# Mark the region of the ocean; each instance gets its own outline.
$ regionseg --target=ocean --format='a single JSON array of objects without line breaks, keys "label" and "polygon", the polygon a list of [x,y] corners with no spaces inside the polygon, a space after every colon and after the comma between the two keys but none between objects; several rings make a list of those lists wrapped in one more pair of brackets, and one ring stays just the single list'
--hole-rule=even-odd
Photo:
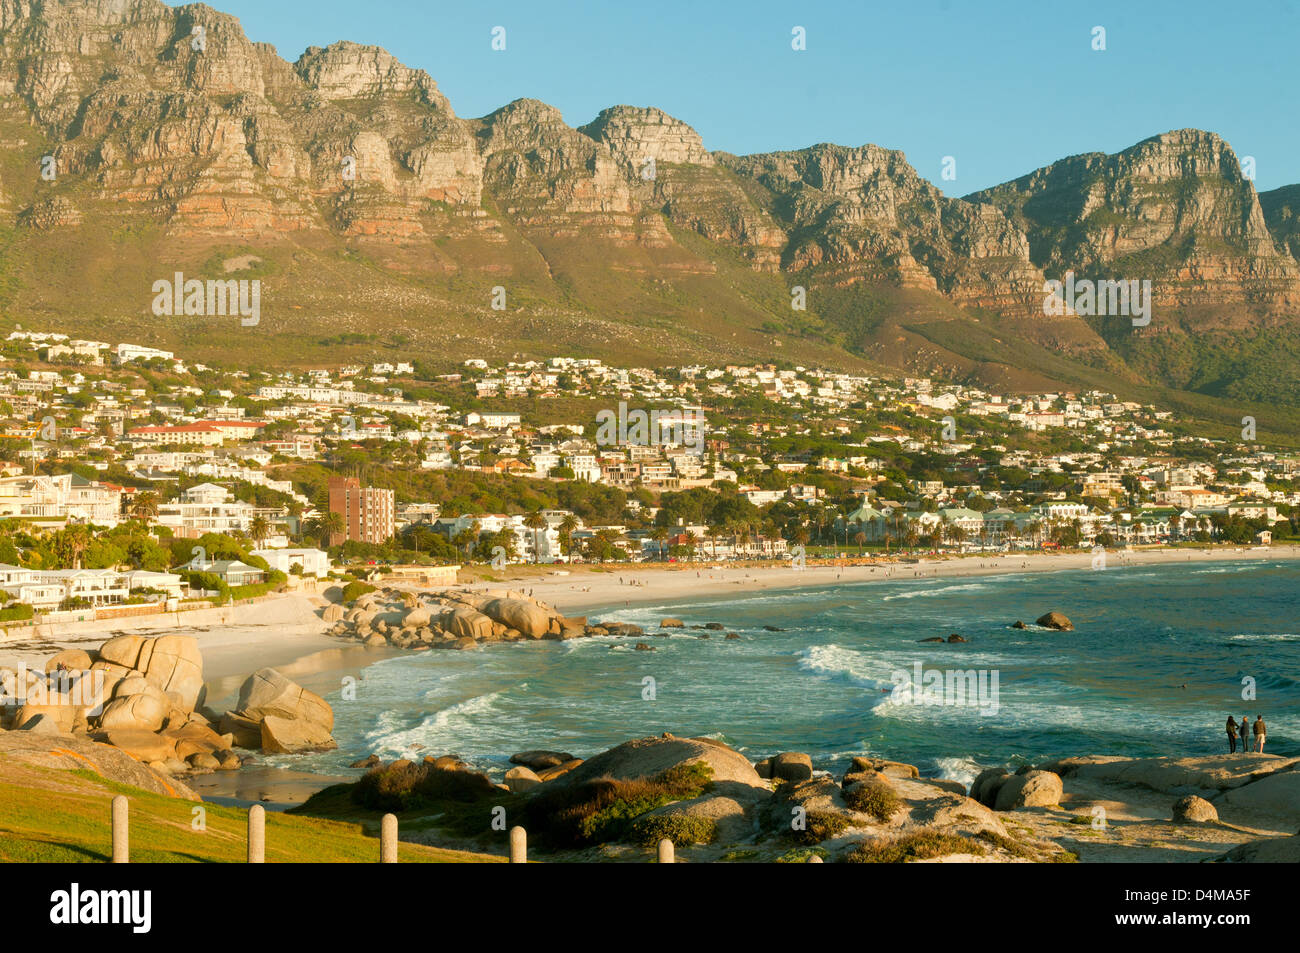
[{"label": "ocean", "polygon": [[[337,752],[267,760],[295,769],[347,775],[347,764],[375,752],[384,758],[455,754],[499,777],[513,752],[556,748],[585,758],[628,739],[663,733],[717,737],[755,759],[781,751],[806,751],[819,769],[840,770],[854,754],[912,762],[926,775],[968,781],[984,766],[1021,764],[1064,755],[1189,756],[1226,752],[1225,719],[1263,714],[1269,729],[1266,752],[1300,755],[1300,563],[1265,561],[1131,567],[974,577],[910,579],[746,593],[616,609],[590,616],[640,623],[654,652],[633,650],[634,640],[605,638],[491,645],[478,652],[431,651],[384,659],[358,672],[354,693],[341,685],[307,684],[335,706]],[[688,626],[721,622],[725,631],[679,629],[661,638],[657,625],[664,616],[680,617]],[[1076,627],[1067,633],[1036,627],[1034,620],[1050,610],[1064,612]],[[961,645],[918,641],[952,632],[969,640]],[[930,689],[937,677],[946,691]]]}]

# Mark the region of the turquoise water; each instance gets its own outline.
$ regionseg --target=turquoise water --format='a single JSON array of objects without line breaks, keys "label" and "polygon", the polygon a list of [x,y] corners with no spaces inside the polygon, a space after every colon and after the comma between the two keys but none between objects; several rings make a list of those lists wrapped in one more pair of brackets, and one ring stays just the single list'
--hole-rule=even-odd
[{"label": "turquoise water", "polygon": [[[354,702],[332,691],[339,751],[293,760],[294,767],[333,772],[372,752],[387,757],[453,753],[496,773],[511,753],[530,748],[557,748],[586,757],[630,738],[661,733],[715,736],[756,758],[782,750],[807,751],[819,767],[839,769],[849,756],[863,753],[915,763],[926,773],[968,780],[981,767],[1070,754],[1195,755],[1226,751],[1224,719],[1263,713],[1269,729],[1267,752],[1300,755],[1300,566],[1285,561],[1115,568],[953,579],[916,579],[755,593],[614,610],[604,616],[639,623],[651,631],[666,614],[694,624],[717,621],[742,637],[738,641],[685,629],[668,638],[646,636],[656,652],[633,651],[629,640],[602,639],[498,645],[474,652],[427,652],[383,660],[362,671]],[[917,661],[925,668],[997,672],[997,709],[893,703],[894,671],[914,672]],[[1064,611],[1077,626],[1071,633],[1038,629],[1032,621],[1048,610]],[[920,644],[917,640],[957,632],[968,644]],[[1242,679],[1254,678],[1258,700],[1242,701]],[[646,699],[645,678],[654,678],[654,698]],[[1027,631],[1009,627],[1018,618],[1031,625]]]}]

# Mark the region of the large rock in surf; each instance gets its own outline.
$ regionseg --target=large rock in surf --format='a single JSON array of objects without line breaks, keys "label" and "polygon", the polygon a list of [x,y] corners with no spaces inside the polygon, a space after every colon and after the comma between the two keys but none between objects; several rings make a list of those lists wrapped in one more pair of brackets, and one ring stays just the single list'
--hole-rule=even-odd
[{"label": "large rock in surf", "polygon": [[1061,631],[1072,631],[1074,627],[1072,623],[1062,612],[1050,611],[1036,620],[1037,625],[1048,628]]},{"label": "large rock in surf", "polygon": [[1011,775],[1003,767],[985,769],[973,781],[970,788],[969,796],[981,804],[991,808],[996,801],[997,791]]},{"label": "large rock in surf", "polygon": [[559,624],[552,626],[552,619],[558,620],[562,618],[556,613],[548,611],[534,601],[515,598],[499,598],[485,601],[479,609],[493,620],[518,631],[528,638],[541,639],[553,630],[559,631]]},{"label": "large rock in surf", "polygon": [[571,753],[546,750],[529,750],[514,754],[508,759],[512,764],[521,765],[535,771],[539,771],[558,766],[576,760]]},{"label": "large rock in surf", "polygon": [[332,745],[333,712],[323,698],[303,688],[272,668],[263,668],[248,678],[241,687],[238,703],[234,714],[248,721],[259,723],[261,731],[260,743],[267,750],[289,753]]},{"label": "large rock in surf", "polygon": [[263,751],[273,753],[286,753],[291,754],[325,749],[335,747],[335,743],[329,730],[318,723],[302,719],[292,719],[269,715],[262,719],[260,726],[261,732],[260,743]]},{"label": "large rock in surf", "polygon": [[467,638],[477,640],[493,638],[493,619],[473,608],[460,607],[442,616],[441,627],[456,638]]}]

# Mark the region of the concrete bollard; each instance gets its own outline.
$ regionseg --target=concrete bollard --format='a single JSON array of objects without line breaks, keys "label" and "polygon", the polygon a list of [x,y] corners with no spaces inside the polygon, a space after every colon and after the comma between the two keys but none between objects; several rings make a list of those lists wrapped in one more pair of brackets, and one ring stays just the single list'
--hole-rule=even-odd
[{"label": "concrete bollard", "polygon": [[822,857],[814,854],[809,858],[808,863],[824,863]]},{"label": "concrete bollard", "polygon": [[668,838],[663,838],[658,843],[657,858],[657,862],[670,864],[675,863],[674,843]]},{"label": "concrete bollard", "polygon": [[510,829],[509,836],[509,863],[527,863],[527,837],[525,829],[521,826],[515,826]]},{"label": "concrete bollard", "polygon": [[265,863],[265,810],[259,803],[250,807],[248,813],[248,828],[247,863]]},{"label": "concrete bollard", "polygon": [[388,813],[383,816],[381,823],[381,838],[380,863],[398,863],[398,821],[394,814]]},{"label": "concrete bollard", "polygon": [[113,798],[111,804],[112,849],[111,858],[111,863],[129,863],[129,819],[128,815],[129,807],[128,799],[124,796],[118,795]]}]

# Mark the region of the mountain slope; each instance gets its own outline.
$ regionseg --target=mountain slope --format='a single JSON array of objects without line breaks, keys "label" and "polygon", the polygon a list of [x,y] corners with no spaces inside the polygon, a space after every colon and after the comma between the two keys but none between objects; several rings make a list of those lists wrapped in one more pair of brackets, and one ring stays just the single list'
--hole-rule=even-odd
[{"label": "mountain slope", "polygon": [[[1223,139],[1194,129],[1162,134],[1114,155],[1075,156],[966,199],[949,198],[889,148],[822,144],[795,151],[742,156],[710,151],[692,127],[658,109],[614,105],[576,129],[545,103],[524,98],[477,119],[459,118],[432,78],[375,47],[343,42],[308,49],[293,63],[245,36],[236,19],[200,4],[171,9],[155,0],[0,0],[0,308],[11,321],[165,346],[214,363],[241,358],[253,335],[262,360],[285,364],[353,360],[396,349],[438,365],[474,356],[593,354],[629,363],[770,360],[849,367],[884,366],[975,381],[1004,390],[1082,385],[1102,371],[1122,387],[1169,384],[1235,400],[1300,399],[1293,370],[1257,360],[1270,336],[1289,344],[1300,285],[1293,190],[1257,197]],[[1142,333],[1113,321],[1042,313],[1043,281],[1069,270],[1097,277],[1149,278],[1160,311]],[[189,278],[259,278],[263,319],[254,330],[222,316],[154,317],[152,284],[177,270]],[[1245,343],[1234,363],[1221,336],[1230,332]]]}]

